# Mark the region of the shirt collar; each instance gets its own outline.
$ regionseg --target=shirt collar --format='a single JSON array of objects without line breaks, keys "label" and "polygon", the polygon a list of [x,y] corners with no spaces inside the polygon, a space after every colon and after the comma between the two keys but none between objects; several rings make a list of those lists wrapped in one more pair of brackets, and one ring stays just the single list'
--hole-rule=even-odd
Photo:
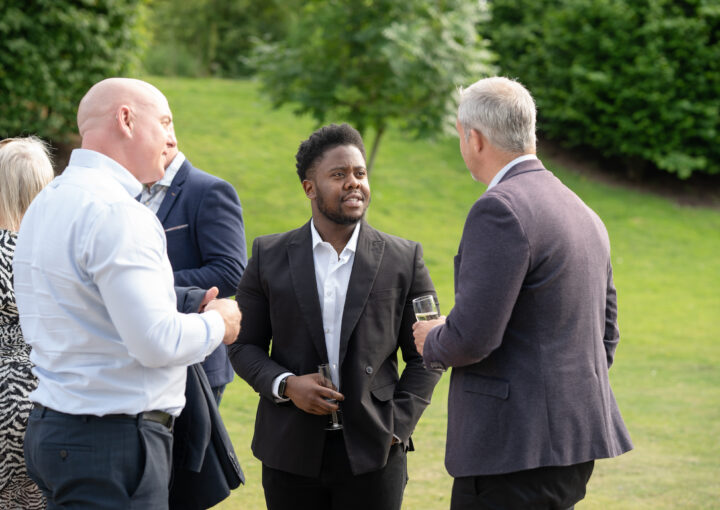
[{"label": "shirt collar", "polygon": [[491,189],[493,187],[500,182],[505,175],[512,167],[521,162],[536,159],[538,159],[535,154],[527,154],[516,158],[511,161],[506,165],[496,174],[488,185],[487,190]]},{"label": "shirt collar", "polygon": [[180,167],[184,162],[186,158],[182,152],[178,152],[168,167],[166,168],[164,176],[158,181],[154,184],[156,185],[169,187],[180,168]]},{"label": "shirt collar", "polygon": [[[359,221],[356,225],[350,239],[344,248],[343,252],[346,250],[350,251],[354,253],[356,251],[358,238],[360,227],[361,222]],[[314,225],[314,222],[311,218],[311,225],[312,245],[313,251],[317,245],[324,242],[317,231]]]},{"label": "shirt collar", "polygon": [[104,154],[88,149],[74,149],[71,154],[68,166],[74,166],[88,168],[95,170],[107,171],[118,183],[122,185],[125,189],[132,197],[136,197],[142,190],[142,184],[127,169],[117,162]]}]

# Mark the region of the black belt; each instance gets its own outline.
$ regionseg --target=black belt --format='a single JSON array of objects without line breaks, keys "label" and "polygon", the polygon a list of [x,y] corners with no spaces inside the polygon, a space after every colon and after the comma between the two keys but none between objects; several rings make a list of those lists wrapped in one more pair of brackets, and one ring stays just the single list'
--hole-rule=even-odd
[{"label": "black belt", "polygon": [[101,416],[93,415],[78,415],[60,412],[34,402],[34,407],[42,411],[43,413],[50,412],[68,416],[75,416],[86,419],[117,418],[140,420],[145,420],[159,423],[171,430],[174,422],[174,417],[170,414],[162,411],[156,410],[142,412],[135,415],[127,414],[109,414]]}]

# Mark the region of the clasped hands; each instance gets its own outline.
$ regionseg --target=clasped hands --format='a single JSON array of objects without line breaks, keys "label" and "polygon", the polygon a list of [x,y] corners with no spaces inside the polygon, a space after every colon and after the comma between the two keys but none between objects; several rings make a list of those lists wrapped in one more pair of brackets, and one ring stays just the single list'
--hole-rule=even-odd
[{"label": "clasped hands", "polygon": [[236,301],[226,298],[220,299],[216,299],[219,292],[218,287],[211,287],[206,293],[200,305],[199,310],[200,313],[213,310],[217,311],[223,319],[225,326],[225,333],[223,339],[223,344],[228,345],[234,343],[239,334],[242,315]]}]

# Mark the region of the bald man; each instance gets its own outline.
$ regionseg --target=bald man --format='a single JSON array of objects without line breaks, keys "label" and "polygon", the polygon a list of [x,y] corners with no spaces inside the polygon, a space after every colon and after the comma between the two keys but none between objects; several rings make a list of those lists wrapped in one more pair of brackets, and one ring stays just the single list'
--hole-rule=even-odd
[{"label": "bald man", "polygon": [[166,252],[164,230],[153,213],[135,200],[144,183],[157,181],[163,176],[168,150],[175,146],[171,111],[163,94],[152,85],[138,80],[111,78],[94,85],[80,102],[77,120],[83,148],[73,151],[68,168],[31,203],[20,229],[14,263],[15,287],[21,326],[32,349],[31,358],[39,385],[29,396],[33,403],[24,445],[28,472],[47,498],[49,508],[97,509],[168,508],[173,422],[185,404],[184,392],[187,365],[200,362],[221,343],[233,343],[239,331],[240,313],[234,301],[213,299],[218,289],[208,290],[197,314],[177,313],[172,271]]}]

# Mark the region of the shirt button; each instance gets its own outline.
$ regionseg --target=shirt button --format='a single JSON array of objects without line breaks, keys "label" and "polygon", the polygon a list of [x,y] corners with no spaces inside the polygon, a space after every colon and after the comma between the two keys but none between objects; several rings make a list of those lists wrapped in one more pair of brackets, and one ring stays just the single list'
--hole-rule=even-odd
[{"label": "shirt button", "polygon": [[68,454],[67,450],[62,449],[64,450],[60,450],[59,454],[62,459],[63,459],[67,458]]},{"label": "shirt button", "polygon": [[325,331],[326,334],[329,334],[330,333],[330,329],[328,328],[326,328]]},{"label": "shirt button", "polygon": [[371,375],[373,372],[373,368],[370,366],[368,366],[365,368],[365,372],[369,375]]}]

